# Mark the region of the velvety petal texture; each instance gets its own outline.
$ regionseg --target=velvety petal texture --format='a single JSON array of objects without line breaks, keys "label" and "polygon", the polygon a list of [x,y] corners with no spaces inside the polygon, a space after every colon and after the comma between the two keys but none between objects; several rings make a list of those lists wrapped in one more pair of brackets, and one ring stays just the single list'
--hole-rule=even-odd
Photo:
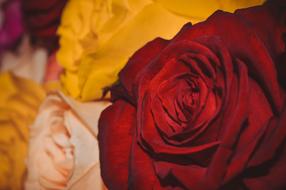
[{"label": "velvety petal texture", "polygon": [[47,96],[41,107],[38,115],[34,123],[30,128],[29,154],[27,162],[28,174],[25,184],[25,188],[33,190],[44,189],[77,189],[81,188],[86,189],[105,189],[100,176],[99,157],[97,137],[98,130],[97,127],[98,118],[102,110],[108,106],[107,102],[100,102],[83,104],[75,101],[59,93],[54,93]]},{"label": "velvety petal texture", "polygon": [[[261,6],[238,10],[234,14],[221,11],[217,11],[204,22],[194,25],[186,24],[172,40],[165,40],[158,38],[148,43],[131,57],[127,64],[119,74],[119,80],[111,89],[113,104],[102,113],[99,125],[99,140],[103,178],[106,185],[109,189],[185,189],[204,190],[231,189],[238,190],[245,189],[282,190],[286,188],[286,183],[281,176],[285,176],[285,139],[286,135],[285,120],[285,90],[281,81],[281,72],[277,69],[279,65],[284,64],[285,44],[283,37],[286,31],[285,21],[286,11],[286,1],[270,1]],[[112,175],[115,171],[120,173],[119,177]]]},{"label": "velvety petal texture", "polygon": [[70,0],[65,8],[60,26],[58,32],[60,36],[60,48],[57,55],[60,64],[64,67],[65,71],[61,78],[64,89],[71,96],[84,101],[92,100],[100,98],[106,90],[106,88],[112,85],[117,79],[117,75],[134,52],[151,40],[157,37],[171,39],[184,24],[188,22],[197,23],[204,20],[215,11],[219,9],[232,12],[236,9],[261,4],[264,0],[245,0],[241,1],[229,0],[205,0],[201,1],[193,0],[153,0],[86,0],[82,1],[76,0]]}]

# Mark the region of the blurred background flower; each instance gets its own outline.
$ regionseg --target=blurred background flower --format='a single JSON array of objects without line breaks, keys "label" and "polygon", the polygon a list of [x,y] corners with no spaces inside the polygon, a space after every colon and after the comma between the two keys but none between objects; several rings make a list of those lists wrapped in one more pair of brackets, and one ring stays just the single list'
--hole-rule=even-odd
[{"label": "blurred background flower", "polygon": [[3,50],[4,51],[8,49],[13,48],[18,41],[19,41],[24,29],[23,28],[22,18],[21,9],[21,0],[1,0],[0,3],[0,56]]},{"label": "blurred background flower", "polygon": [[29,138],[28,126],[32,123],[37,112],[38,104],[39,106],[45,96],[44,90],[31,80],[20,78],[7,72],[0,74],[0,87],[1,91],[0,96],[0,131],[1,129],[0,138],[0,189],[8,189],[17,190],[22,189],[22,185],[25,178],[25,159],[27,151],[27,145]]},{"label": "blurred background flower", "polygon": [[56,33],[59,23],[60,25],[61,14],[65,5],[67,0],[50,0],[46,1],[32,0],[22,0],[23,15],[24,23],[27,31],[29,34],[33,43],[34,44],[42,46],[46,48],[50,52],[55,51],[58,47],[58,37]]},{"label": "blurred background flower", "polygon": [[[39,107],[46,95],[47,90],[57,88],[57,85],[50,85],[50,81],[51,77],[46,78],[53,72],[53,80],[57,75],[54,70],[49,67],[59,67],[54,64],[52,51],[53,53],[58,46],[58,38],[56,34],[57,27],[61,16],[61,11],[66,1],[61,0],[55,1],[37,1],[27,0],[23,1],[19,0],[1,0],[0,5],[0,100],[0,176],[0,189],[7,189],[16,190],[23,189],[27,173],[25,159],[26,161],[29,137],[29,127],[33,122]],[[60,7],[55,12],[56,7]]]},{"label": "blurred background flower", "polygon": [[2,56],[1,68],[1,72],[9,71],[15,75],[28,79],[30,79],[40,84],[41,83],[43,82],[45,73],[46,71],[46,67],[48,59],[48,55],[46,50],[43,48],[34,48],[32,47],[28,36],[23,36],[21,42],[17,48],[16,51],[6,51]]}]

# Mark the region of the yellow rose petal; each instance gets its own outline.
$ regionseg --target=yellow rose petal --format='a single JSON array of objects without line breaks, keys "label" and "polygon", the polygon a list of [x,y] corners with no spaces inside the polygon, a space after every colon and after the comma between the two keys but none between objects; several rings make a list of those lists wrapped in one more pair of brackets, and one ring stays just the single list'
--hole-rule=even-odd
[{"label": "yellow rose petal", "polygon": [[28,127],[33,121],[41,102],[45,96],[45,92],[41,86],[30,80],[17,77],[7,72],[0,74],[0,90],[1,88],[0,97],[0,131],[1,129],[0,138],[0,189],[8,189],[15,190],[22,189],[26,169],[25,162],[27,151],[27,146],[29,135]]}]

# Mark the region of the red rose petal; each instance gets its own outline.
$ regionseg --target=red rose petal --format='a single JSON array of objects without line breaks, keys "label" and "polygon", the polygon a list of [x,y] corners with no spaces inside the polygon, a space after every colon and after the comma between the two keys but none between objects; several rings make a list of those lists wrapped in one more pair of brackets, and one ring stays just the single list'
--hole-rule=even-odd
[{"label": "red rose petal", "polygon": [[109,189],[117,189],[119,190],[124,189],[128,189],[129,162],[132,140],[136,124],[135,121],[135,109],[129,104],[121,100],[119,100],[102,112],[101,117],[99,121],[99,135],[98,137],[99,141],[100,155],[101,173],[104,181]]},{"label": "red rose petal", "polygon": [[147,153],[143,151],[136,141],[136,137],[135,134],[132,143],[131,153],[130,157],[129,182],[129,189],[143,190],[152,189],[154,189],[153,188],[157,182],[157,176],[155,175],[155,171],[153,166],[153,162],[152,160]]},{"label": "red rose petal", "polygon": [[[191,28],[185,29],[177,34],[177,36],[171,41],[187,41],[185,40],[193,41],[201,37],[203,33],[204,36],[218,36],[219,38],[228,49],[232,55],[236,55],[240,59],[246,61],[246,63],[250,72],[261,85],[272,105],[273,109],[276,113],[281,111],[283,103],[283,98],[281,95],[281,91],[277,79],[277,72],[274,65],[269,49],[265,44],[268,43],[263,41],[266,38],[260,38],[261,33],[259,36],[256,28],[249,27],[249,23],[240,17],[233,14],[218,11],[202,23],[200,23]],[[280,33],[276,35],[280,37],[280,41],[275,40],[272,44],[271,48],[277,49],[276,45],[281,47],[282,33],[280,29]],[[269,18],[273,18],[267,7],[260,7],[262,12],[266,11]],[[227,26],[227,29],[223,27],[218,26]],[[244,31],[242,32],[238,33],[238,31]]]},{"label": "red rose petal", "polygon": [[119,77],[122,84],[126,89],[130,96],[132,96],[132,88],[135,83],[138,73],[142,71],[151,61],[155,57],[161,52],[163,48],[165,48],[168,43],[168,41],[160,38],[156,38],[156,39],[148,43],[142,48],[137,51],[129,60],[125,67],[123,68],[119,74]]},{"label": "red rose petal", "polygon": [[286,149],[285,142],[284,140],[283,146],[280,147],[278,154],[273,157],[275,162],[271,162],[267,165],[269,169],[266,173],[265,170],[261,169],[258,168],[256,172],[259,176],[251,175],[247,178],[244,181],[246,187],[250,190],[282,190],[286,189],[285,177],[286,175],[286,161],[285,163],[286,157]]}]

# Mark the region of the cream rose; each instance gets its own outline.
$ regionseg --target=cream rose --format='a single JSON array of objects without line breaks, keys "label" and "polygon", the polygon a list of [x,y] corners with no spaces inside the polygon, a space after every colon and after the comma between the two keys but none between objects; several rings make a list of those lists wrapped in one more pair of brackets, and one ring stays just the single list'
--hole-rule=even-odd
[{"label": "cream rose", "polygon": [[101,180],[99,162],[99,154],[97,138],[97,124],[100,113],[109,103],[105,102],[79,103],[59,93],[49,94],[40,109],[37,117],[30,129],[30,143],[27,164],[28,172],[28,176],[24,187],[29,190],[37,189],[78,189],[79,186],[82,189],[105,189]]}]

